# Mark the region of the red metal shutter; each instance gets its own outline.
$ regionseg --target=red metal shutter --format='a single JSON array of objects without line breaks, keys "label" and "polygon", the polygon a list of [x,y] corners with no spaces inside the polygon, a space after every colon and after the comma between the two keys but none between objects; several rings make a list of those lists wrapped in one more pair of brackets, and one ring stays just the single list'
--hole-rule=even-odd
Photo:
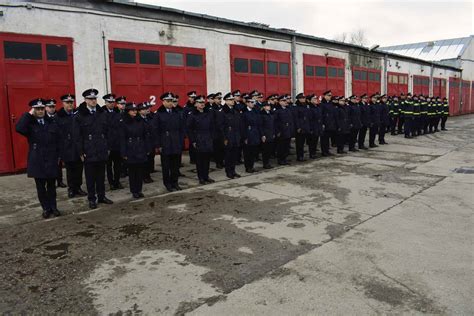
[{"label": "red metal shutter", "polygon": [[16,123],[23,113],[29,111],[28,103],[31,99],[39,97],[48,98],[54,98],[59,102],[58,110],[60,106],[60,96],[67,93],[74,93],[74,75],[72,39],[68,38],[7,33],[0,33],[0,66],[1,70],[0,79],[0,101],[8,106],[1,112],[6,114],[1,116],[0,139],[0,173],[14,172],[26,168],[28,145],[26,139],[15,131]]}]

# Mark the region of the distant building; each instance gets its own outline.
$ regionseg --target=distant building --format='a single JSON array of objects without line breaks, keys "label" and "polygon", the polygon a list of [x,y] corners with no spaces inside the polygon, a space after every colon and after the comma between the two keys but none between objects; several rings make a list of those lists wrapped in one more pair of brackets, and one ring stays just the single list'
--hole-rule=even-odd
[{"label": "distant building", "polygon": [[[459,104],[459,110],[456,112],[460,114],[473,112],[474,92],[474,35],[465,37],[432,41],[416,43],[382,47],[379,49],[390,53],[410,57],[455,67],[463,70],[458,78],[457,74],[449,80],[449,99],[452,104]],[[433,77],[438,76],[434,72]],[[434,84],[439,82],[432,82]]]}]

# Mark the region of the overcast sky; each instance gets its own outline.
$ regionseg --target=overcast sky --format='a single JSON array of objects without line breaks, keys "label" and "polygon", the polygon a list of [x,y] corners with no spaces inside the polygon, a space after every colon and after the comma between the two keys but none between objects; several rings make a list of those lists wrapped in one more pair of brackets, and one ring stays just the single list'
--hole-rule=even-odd
[{"label": "overcast sky", "polygon": [[369,45],[376,44],[383,46],[433,40],[468,36],[474,34],[473,9],[472,1],[437,1],[419,0],[415,1],[401,0],[375,0],[355,1],[339,0],[335,1],[325,0],[300,1],[282,0],[243,0],[239,1],[197,0],[134,0],[139,2],[217,16],[245,22],[257,22],[268,24],[272,27],[293,29],[301,33],[332,39],[344,32],[350,32],[361,29],[365,32]]}]

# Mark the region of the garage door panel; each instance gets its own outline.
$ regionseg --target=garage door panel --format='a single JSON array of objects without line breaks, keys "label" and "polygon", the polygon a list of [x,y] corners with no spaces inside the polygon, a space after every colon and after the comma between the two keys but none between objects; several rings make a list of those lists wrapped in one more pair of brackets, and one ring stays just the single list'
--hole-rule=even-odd
[{"label": "garage door panel", "polygon": [[[72,52],[72,39],[68,38],[21,34],[0,32],[0,84],[0,106],[6,106],[2,110],[4,120],[1,125],[3,129],[2,133],[5,137],[0,141],[0,173],[18,171],[25,168],[28,148],[25,138],[15,131],[15,124],[23,114],[29,110],[28,104],[30,100],[39,97],[47,98],[52,97],[59,101],[59,97],[67,92],[75,94]],[[8,50],[8,56],[3,54]],[[19,45],[15,49],[14,45]],[[31,51],[26,47],[31,47]]]},{"label": "garage door panel", "polygon": [[460,83],[459,79],[455,78],[450,78],[449,83],[449,111],[450,115],[458,115],[460,106],[459,101],[460,101],[459,88]]},{"label": "garage door panel", "polygon": [[140,96],[140,89],[134,84],[115,84],[113,89],[113,93],[119,96],[123,96],[122,95],[127,97],[127,101],[138,101]]},{"label": "garage door panel", "polygon": [[327,65],[330,66],[344,67],[345,65],[345,60],[343,59],[331,57],[327,57]]},{"label": "garage door panel", "polygon": [[291,90],[291,76],[290,53],[283,51],[269,50],[258,48],[235,45],[230,45],[231,90],[239,89],[244,92],[248,92],[255,89],[261,92],[266,96],[272,93],[289,93]]},{"label": "garage door panel", "polygon": [[13,64],[7,63],[5,66],[6,76],[7,82],[13,82],[36,83],[40,83],[44,81],[44,72],[43,65],[37,64],[38,63],[33,64],[21,63],[17,64]]},{"label": "garage door panel", "polygon": [[281,91],[285,91],[285,93],[290,93],[291,91],[291,84],[290,80],[286,79],[279,79],[279,90]]},{"label": "garage door panel", "polygon": [[48,65],[47,68],[47,76],[46,80],[49,82],[68,82],[72,74],[71,73],[69,67],[62,65]]},{"label": "garage door panel", "polygon": [[165,85],[172,85],[183,84],[185,81],[185,71],[184,69],[172,68],[165,68],[163,74],[163,81]]},{"label": "garage door panel", "polygon": [[148,83],[146,84],[151,84],[162,85],[163,81],[162,74],[162,72],[160,68],[140,68],[139,70],[141,82]]},{"label": "garage door panel", "polygon": [[199,85],[205,85],[205,76],[203,75],[203,71],[197,71],[189,70],[189,68],[186,72],[186,81],[188,84]]},{"label": "garage door panel", "polygon": [[113,78],[114,83],[121,85],[134,84],[139,81],[139,73],[137,68],[133,67],[133,68],[128,67],[126,68],[123,67],[115,69],[115,74]]},{"label": "garage door panel", "polygon": [[66,84],[59,84],[51,85],[51,84],[47,86],[42,95],[43,97],[52,98],[56,99],[59,108],[61,105],[60,97],[63,95],[70,93],[73,94],[73,91],[70,90],[70,86]]},{"label": "garage door panel", "polygon": [[30,100],[44,95],[44,86],[20,85],[7,85],[8,93],[8,101],[12,120],[11,129],[12,129],[11,134],[17,136],[14,139],[13,153],[15,169],[17,170],[26,168],[27,159],[28,145],[26,138],[16,133],[15,126],[18,121],[24,113],[29,111],[30,109],[28,105]]},{"label": "garage door panel", "polygon": [[308,54],[303,54],[304,62],[308,64],[315,65],[321,65],[325,66],[326,64],[326,57],[324,56]]}]

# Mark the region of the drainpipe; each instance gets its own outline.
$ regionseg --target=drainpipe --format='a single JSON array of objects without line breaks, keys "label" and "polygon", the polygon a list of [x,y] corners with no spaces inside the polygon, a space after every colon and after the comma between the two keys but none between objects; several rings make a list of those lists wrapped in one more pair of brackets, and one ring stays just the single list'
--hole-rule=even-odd
[{"label": "drainpipe", "polygon": [[106,39],[104,31],[102,31],[102,38],[103,50],[104,66],[105,84],[106,93],[108,94],[109,92],[108,76],[107,61],[106,43]]},{"label": "drainpipe", "polygon": [[292,72],[291,70],[292,78],[292,85],[291,92],[292,98],[293,100],[296,96],[297,92],[297,75],[296,77],[297,72],[297,68],[296,51],[296,36],[294,35],[292,36],[291,49],[291,56]]}]

